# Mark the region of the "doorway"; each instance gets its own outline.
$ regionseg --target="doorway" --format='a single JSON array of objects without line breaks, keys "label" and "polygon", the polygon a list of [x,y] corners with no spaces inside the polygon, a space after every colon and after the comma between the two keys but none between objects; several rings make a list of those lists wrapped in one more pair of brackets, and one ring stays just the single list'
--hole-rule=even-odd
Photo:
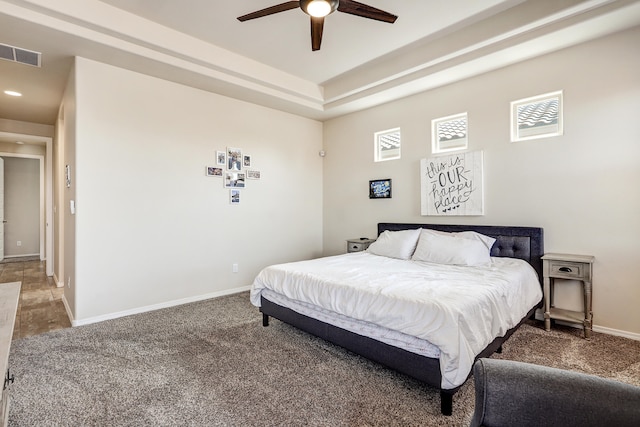
[{"label": "doorway", "polygon": [[[39,173],[38,180],[38,197],[39,201],[38,208],[38,223],[39,235],[37,253],[40,260],[46,260],[46,276],[53,276],[53,235],[52,231],[53,221],[53,181],[52,156],[53,138],[49,137],[37,136],[4,132],[0,132],[0,157],[30,159],[37,161]],[[16,141],[24,141],[24,145],[18,147]],[[40,149],[35,149],[30,145],[39,145]]]}]

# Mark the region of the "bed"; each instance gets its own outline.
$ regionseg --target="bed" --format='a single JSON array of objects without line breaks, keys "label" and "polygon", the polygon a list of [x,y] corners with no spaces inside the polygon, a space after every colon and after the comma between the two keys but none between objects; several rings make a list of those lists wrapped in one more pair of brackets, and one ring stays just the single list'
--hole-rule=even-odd
[{"label": "bed", "polygon": [[[267,267],[254,279],[250,298],[263,315],[263,326],[268,326],[270,316],[439,389],[443,415],[452,415],[453,396],[469,377],[475,360],[501,350],[501,346],[526,319],[533,316],[542,299],[541,289],[543,244],[542,228],[530,227],[378,223],[378,240],[367,251]],[[402,242],[402,255],[383,253],[388,247],[389,239]],[[452,260],[439,261],[450,249]],[[479,258],[467,258],[467,253],[480,253]],[[479,240],[484,246],[488,263],[484,258]],[[464,261],[457,260],[460,253],[465,255]],[[437,246],[443,242],[448,246]]]}]

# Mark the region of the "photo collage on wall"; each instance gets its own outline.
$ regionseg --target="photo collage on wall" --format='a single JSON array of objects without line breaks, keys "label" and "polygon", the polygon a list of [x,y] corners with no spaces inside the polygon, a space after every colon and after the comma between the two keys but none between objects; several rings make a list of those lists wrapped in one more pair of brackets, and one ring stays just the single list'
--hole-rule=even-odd
[{"label": "photo collage on wall", "polygon": [[247,179],[261,179],[261,172],[252,168],[252,156],[242,152],[242,149],[233,147],[227,147],[226,151],[216,151],[216,166],[206,166],[206,175],[210,177],[218,177],[223,179],[223,187],[229,189],[230,204],[240,204],[241,198],[241,189],[245,189]]}]

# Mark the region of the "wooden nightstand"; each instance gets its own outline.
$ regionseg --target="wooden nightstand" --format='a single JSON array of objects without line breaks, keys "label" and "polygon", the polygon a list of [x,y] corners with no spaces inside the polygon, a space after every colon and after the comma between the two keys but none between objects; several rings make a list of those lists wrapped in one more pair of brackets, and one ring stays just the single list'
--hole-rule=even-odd
[{"label": "wooden nightstand", "polygon": [[[544,310],[545,330],[550,331],[551,319],[557,319],[572,322],[583,323],[584,335],[587,339],[591,337],[593,312],[592,311],[592,268],[594,260],[594,256],[549,253],[542,256],[543,264],[544,298]],[[554,283],[556,278],[561,279],[583,281],[583,312],[555,308],[554,303]]]},{"label": "wooden nightstand", "polygon": [[347,239],[347,252],[358,252],[363,251],[367,249],[371,243],[372,243],[377,239],[363,238],[356,238],[352,239]]}]

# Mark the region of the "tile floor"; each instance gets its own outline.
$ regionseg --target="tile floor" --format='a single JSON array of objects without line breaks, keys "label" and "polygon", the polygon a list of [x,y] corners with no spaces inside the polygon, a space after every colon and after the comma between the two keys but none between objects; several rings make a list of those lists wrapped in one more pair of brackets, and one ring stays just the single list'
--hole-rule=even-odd
[{"label": "tile floor", "polygon": [[37,260],[23,260],[17,259],[7,259],[0,264],[0,283],[20,281],[22,283],[14,330],[13,339],[21,338],[63,328],[72,327],[62,301],[63,288],[56,288],[53,278],[46,276],[44,262]]}]

